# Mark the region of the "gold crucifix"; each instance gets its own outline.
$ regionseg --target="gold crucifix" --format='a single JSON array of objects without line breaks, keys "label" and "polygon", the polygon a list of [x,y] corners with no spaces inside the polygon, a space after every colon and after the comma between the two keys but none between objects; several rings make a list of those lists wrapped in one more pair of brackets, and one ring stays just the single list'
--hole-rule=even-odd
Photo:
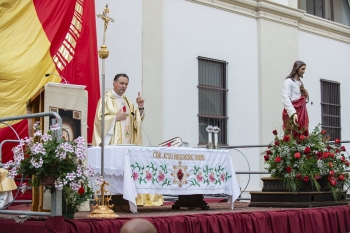
[{"label": "gold crucifix", "polygon": [[106,32],[108,25],[109,22],[114,22],[114,19],[109,17],[107,14],[109,13],[108,5],[107,3],[102,14],[99,14],[97,15],[100,19],[101,17],[104,22],[104,32]]}]

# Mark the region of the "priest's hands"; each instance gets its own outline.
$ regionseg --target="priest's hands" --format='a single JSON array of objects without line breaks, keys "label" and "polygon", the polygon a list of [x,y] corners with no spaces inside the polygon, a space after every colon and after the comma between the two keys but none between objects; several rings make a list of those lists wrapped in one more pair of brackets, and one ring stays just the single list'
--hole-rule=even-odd
[{"label": "priest's hands", "polygon": [[144,108],[144,99],[140,96],[140,92],[138,92],[138,97],[136,98],[136,102],[138,106],[139,110],[141,108]]},{"label": "priest's hands", "polygon": [[116,121],[126,120],[127,116],[127,113],[122,111],[122,109],[121,109],[117,112],[116,117]]}]

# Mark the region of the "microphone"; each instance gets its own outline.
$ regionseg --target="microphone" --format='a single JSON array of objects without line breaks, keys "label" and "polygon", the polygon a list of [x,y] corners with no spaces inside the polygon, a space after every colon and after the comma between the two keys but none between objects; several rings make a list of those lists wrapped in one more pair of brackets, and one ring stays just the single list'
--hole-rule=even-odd
[{"label": "microphone", "polygon": [[[150,139],[146,132],[142,126],[141,122],[140,125],[142,129],[147,137],[149,141],[150,146],[152,146]],[[131,112],[131,116],[132,114],[136,119],[136,116],[134,112]],[[139,122],[137,119],[135,120],[138,122]]]},{"label": "microphone", "polygon": [[62,80],[63,78],[64,84],[69,84],[69,83],[64,77],[59,75],[55,73],[49,73],[45,74],[45,77],[47,77],[51,75],[55,75],[61,78]]}]

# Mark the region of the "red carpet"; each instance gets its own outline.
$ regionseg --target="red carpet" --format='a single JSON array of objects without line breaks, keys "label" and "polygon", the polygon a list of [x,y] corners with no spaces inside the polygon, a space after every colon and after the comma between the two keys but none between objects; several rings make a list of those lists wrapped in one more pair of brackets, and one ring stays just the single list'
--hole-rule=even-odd
[{"label": "red carpet", "polygon": [[[175,233],[208,233],[212,232],[225,233],[343,233],[350,232],[350,206],[339,206],[335,207],[314,208],[306,209],[296,209],[273,211],[238,212],[232,212],[213,214],[180,215],[172,216],[143,217],[155,225],[159,233],[164,233],[168,232]],[[131,218],[105,219],[85,219],[69,220],[62,217],[51,217],[45,221],[33,220],[29,220],[20,225],[13,220],[0,219],[1,233],[19,232],[28,233],[46,232],[47,233],[56,232],[65,233],[63,232],[76,233],[74,232],[91,233],[95,232],[104,233],[118,233],[123,223]]]}]

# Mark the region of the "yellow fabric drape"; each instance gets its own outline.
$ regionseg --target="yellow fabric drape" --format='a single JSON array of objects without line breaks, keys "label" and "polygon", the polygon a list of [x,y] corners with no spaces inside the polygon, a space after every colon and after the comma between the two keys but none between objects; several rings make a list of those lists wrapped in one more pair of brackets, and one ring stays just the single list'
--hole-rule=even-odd
[{"label": "yellow fabric drape", "polygon": [[2,168],[0,168],[0,191],[4,192],[5,191],[11,191],[17,189],[17,187],[13,179],[11,179],[7,177],[8,171]]},{"label": "yellow fabric drape", "polygon": [[[50,54],[50,42],[47,37],[37,16],[32,0],[1,0],[0,3],[0,88],[0,117],[20,115],[26,114],[26,102],[43,86],[49,82],[60,82],[60,78],[56,76],[52,75],[48,77],[43,76],[47,73],[57,73],[55,66]],[[0,124],[0,128],[7,126]],[[14,124],[14,121],[9,124]]]}]

